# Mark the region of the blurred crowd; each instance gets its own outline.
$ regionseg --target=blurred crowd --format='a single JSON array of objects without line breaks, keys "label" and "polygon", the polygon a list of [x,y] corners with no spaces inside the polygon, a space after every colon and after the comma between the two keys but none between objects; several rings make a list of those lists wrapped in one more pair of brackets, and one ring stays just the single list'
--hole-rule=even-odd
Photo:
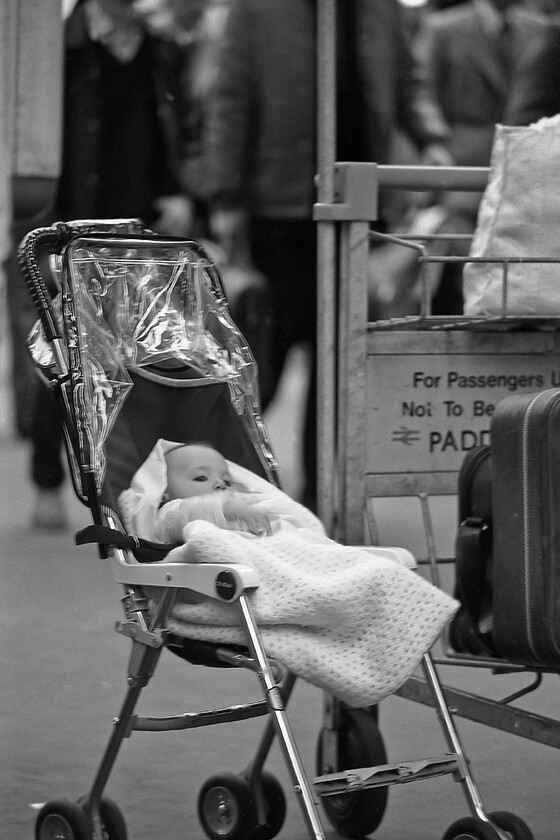
[{"label": "blurred crowd", "polygon": [[[140,218],[157,233],[203,238],[225,273],[258,285],[263,294],[249,297],[238,318],[267,331],[265,340],[255,332],[253,349],[259,364],[263,408],[273,400],[290,347],[304,343],[314,360],[316,349],[316,234],[312,216],[316,184],[316,0],[63,0],[64,60],[62,169],[54,205],[31,227],[79,218]],[[337,159],[406,164],[488,166],[496,123],[524,124],[559,111],[560,25],[555,0],[339,0],[337,7]],[[38,493],[32,519],[37,528],[63,527],[66,521],[60,491],[64,478],[60,428],[49,393],[31,372],[24,341],[35,318],[13,256],[31,220],[14,219],[12,256],[7,266],[17,434],[31,441],[31,477]],[[456,194],[383,198],[374,228],[381,232],[409,231],[473,233],[480,195]],[[389,244],[372,245],[371,317],[388,317],[415,311],[413,265]],[[302,501],[313,509],[316,504],[316,429],[315,368],[313,362],[304,440],[305,482]],[[434,310],[452,313],[461,310],[460,277],[451,274],[433,285]]]}]

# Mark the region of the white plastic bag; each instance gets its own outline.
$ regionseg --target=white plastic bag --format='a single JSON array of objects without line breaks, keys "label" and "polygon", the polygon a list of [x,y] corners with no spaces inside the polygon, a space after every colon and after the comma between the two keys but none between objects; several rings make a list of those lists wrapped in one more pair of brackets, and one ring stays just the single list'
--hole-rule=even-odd
[{"label": "white plastic bag", "polygon": [[[560,258],[560,115],[540,120],[528,127],[496,125],[488,185],[481,202],[470,255],[485,258]],[[502,313],[503,263],[466,263],[463,275],[464,313],[470,316],[525,315],[560,315],[560,262],[508,264],[506,309]]]}]

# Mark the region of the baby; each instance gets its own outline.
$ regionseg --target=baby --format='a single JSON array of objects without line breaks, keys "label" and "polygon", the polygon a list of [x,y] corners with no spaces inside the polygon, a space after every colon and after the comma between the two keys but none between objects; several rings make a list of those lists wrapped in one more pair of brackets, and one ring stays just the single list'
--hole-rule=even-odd
[{"label": "baby", "polygon": [[166,453],[167,475],[167,485],[156,520],[154,538],[166,542],[181,542],[182,530],[186,523],[198,519],[209,521],[220,527],[246,531],[259,537],[272,533],[272,515],[255,505],[264,498],[262,494],[249,492],[244,485],[233,481],[225,458],[208,444],[198,443],[177,446]]}]

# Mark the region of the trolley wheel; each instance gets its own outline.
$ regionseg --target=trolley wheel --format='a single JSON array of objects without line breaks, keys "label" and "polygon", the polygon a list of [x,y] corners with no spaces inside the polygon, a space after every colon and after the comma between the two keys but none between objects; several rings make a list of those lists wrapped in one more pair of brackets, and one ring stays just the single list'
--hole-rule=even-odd
[{"label": "trolley wheel", "polygon": [[256,814],[251,787],[245,779],[233,773],[224,773],[210,778],[203,785],[199,794],[198,805],[198,814],[201,825],[208,836],[214,840],[243,840],[249,836],[256,826]]},{"label": "trolley wheel", "polygon": [[250,840],[272,840],[280,831],[283,825],[285,818],[287,809],[285,796],[282,788],[275,776],[268,772],[263,771],[261,776],[262,790],[265,802],[266,823],[256,827],[250,836]]},{"label": "trolley wheel", "polygon": [[91,833],[88,819],[84,810],[79,804],[65,799],[48,801],[40,810],[35,823],[35,840],[90,840]]},{"label": "trolley wheel", "polygon": [[[326,730],[322,729],[319,738],[317,749],[317,768],[319,776],[329,772],[336,772],[354,768],[373,767],[387,763],[387,757],[384,745],[375,717],[368,711],[357,709],[351,709],[343,705],[341,709],[342,716],[342,730],[340,734],[339,767],[325,768],[323,761],[323,740]],[[359,838],[374,832],[381,822],[387,805],[388,791],[386,786],[363,790],[358,792],[337,794],[330,796],[321,797],[321,804],[330,823],[342,837]]]},{"label": "trolley wheel", "polygon": [[[99,802],[99,813],[105,840],[127,840],[128,834],[125,821],[122,813],[118,805],[110,797],[102,797]],[[78,804],[85,810],[87,797],[83,796],[78,800]]]},{"label": "trolley wheel", "polygon": [[514,814],[508,812],[496,811],[488,814],[489,819],[499,828],[508,833],[510,840],[534,840],[533,834],[525,822],[521,818]]},{"label": "trolley wheel", "polygon": [[447,830],[444,835],[443,840],[501,840],[497,830],[489,823],[477,817],[468,816],[460,819],[453,823]]}]

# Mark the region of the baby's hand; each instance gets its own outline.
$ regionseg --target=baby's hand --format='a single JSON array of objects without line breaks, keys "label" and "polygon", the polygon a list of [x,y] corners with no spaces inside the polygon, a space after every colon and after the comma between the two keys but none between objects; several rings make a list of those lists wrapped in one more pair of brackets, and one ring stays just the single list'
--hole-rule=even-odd
[{"label": "baby's hand", "polygon": [[270,516],[264,511],[255,507],[255,503],[259,499],[250,500],[247,496],[239,497],[233,496],[225,501],[223,507],[224,516],[229,520],[237,520],[241,522],[245,529],[254,534],[259,536],[270,535],[272,532]]}]

